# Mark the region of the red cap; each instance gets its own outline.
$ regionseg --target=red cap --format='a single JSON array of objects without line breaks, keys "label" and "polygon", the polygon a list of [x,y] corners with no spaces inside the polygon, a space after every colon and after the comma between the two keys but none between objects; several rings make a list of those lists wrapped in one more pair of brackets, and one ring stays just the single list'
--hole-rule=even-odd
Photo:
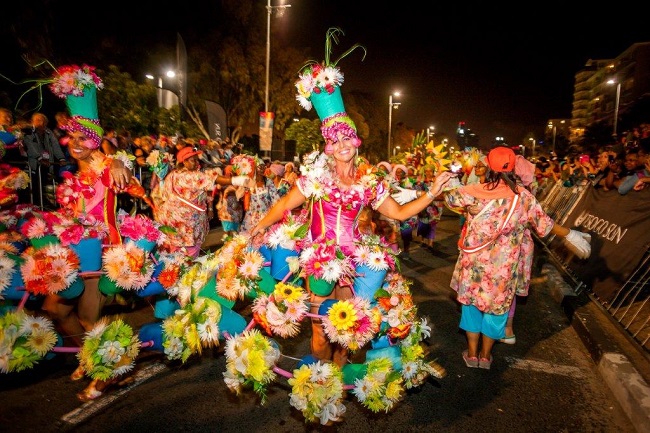
[{"label": "red cap", "polygon": [[184,147],[177,153],[176,158],[177,163],[181,163],[187,159],[195,155],[201,155],[202,153],[203,152],[192,147]]},{"label": "red cap", "polygon": [[501,146],[493,149],[488,153],[487,158],[488,163],[489,167],[492,171],[499,172],[510,172],[514,170],[515,166],[516,157],[514,151],[507,147]]}]

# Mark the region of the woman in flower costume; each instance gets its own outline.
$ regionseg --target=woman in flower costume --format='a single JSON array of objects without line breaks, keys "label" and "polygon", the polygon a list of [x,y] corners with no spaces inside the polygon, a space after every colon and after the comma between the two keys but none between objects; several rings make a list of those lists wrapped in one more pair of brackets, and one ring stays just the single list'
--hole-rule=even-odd
[{"label": "woman in flower costume", "polygon": [[[312,63],[305,67],[296,86],[298,90],[298,99],[304,108],[310,109],[313,104],[322,122],[321,132],[325,140],[324,153],[314,152],[306,156],[296,185],[272,207],[263,219],[252,228],[250,234],[254,236],[262,233],[273,224],[281,220],[286,210],[294,209],[306,203],[311,213],[311,221],[308,235],[315,245],[332,241],[342,253],[349,256],[353,254],[355,243],[361,237],[356,219],[362,210],[368,206],[391,219],[404,220],[423,210],[441,192],[450,176],[443,174],[437,178],[429,193],[423,193],[416,199],[401,205],[393,198],[387,182],[366,169],[357,156],[357,150],[361,143],[354,123],[345,111],[339,87],[343,81],[343,75],[336,66],[338,61],[330,62],[331,39],[337,41],[336,37],[340,30],[334,28],[327,31],[326,58],[323,63]],[[338,344],[332,344],[325,333],[320,319],[312,319],[311,353],[321,361],[330,360],[340,366],[346,364],[348,357],[348,349]],[[345,300],[354,296],[350,279],[345,277],[340,279],[329,294],[322,296],[310,291],[311,312],[317,315],[320,304],[329,299]],[[343,57],[361,45],[357,44],[348,50]]]},{"label": "woman in flower costume", "polygon": [[212,192],[217,184],[241,186],[247,185],[250,179],[246,176],[222,176],[220,167],[210,168],[202,170],[198,158],[203,152],[192,147],[185,147],[176,154],[177,167],[164,178],[164,182],[158,184],[152,192],[155,204],[154,211],[154,219],[160,223],[174,228],[176,233],[169,233],[162,248],[171,253],[184,250],[186,255],[196,258],[200,252],[200,248],[209,230],[209,222],[213,215]]},{"label": "woman in flower costume", "polygon": [[[74,66],[65,66],[58,69],[50,86],[56,95],[65,98],[71,117],[62,127],[69,136],[68,147],[70,155],[77,163],[78,169],[75,174],[65,172],[63,182],[57,186],[56,197],[60,206],[76,216],[92,215],[96,220],[104,222],[109,230],[105,243],[118,245],[121,241],[116,221],[117,197],[118,193],[126,193],[151,203],[137,179],[132,176],[130,161],[125,157],[106,155],[99,149],[103,133],[98,117],[96,95],[96,90],[104,87],[102,81],[94,72],[94,68],[85,65],[81,68]],[[99,277],[86,277],[84,281],[84,290],[80,296],[73,300],[67,300],[55,294],[47,295],[42,305],[43,310],[52,318],[63,335],[73,339],[77,345],[81,346],[84,333],[91,330],[100,317],[106,298],[98,289]],[[83,399],[96,397],[98,382],[94,380],[79,397]],[[73,380],[83,379],[84,371],[80,366],[72,375]]]}]

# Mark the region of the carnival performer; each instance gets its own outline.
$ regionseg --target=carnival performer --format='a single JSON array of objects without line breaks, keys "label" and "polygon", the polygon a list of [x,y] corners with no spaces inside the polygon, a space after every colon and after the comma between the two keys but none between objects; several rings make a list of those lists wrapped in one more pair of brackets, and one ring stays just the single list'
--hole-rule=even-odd
[{"label": "carnival performer", "polygon": [[[418,192],[418,198],[402,206],[391,196],[387,181],[364,169],[364,164],[356,155],[361,142],[355,124],[345,111],[339,87],[343,78],[336,65],[339,60],[329,63],[329,52],[326,52],[326,62],[308,64],[303,70],[297,83],[299,101],[304,108],[311,109],[313,104],[321,121],[321,132],[325,141],[324,153],[314,152],[308,155],[301,166],[301,174],[294,187],[271,208],[266,215],[249,231],[252,236],[264,233],[271,225],[281,220],[287,211],[302,206],[306,203],[311,214],[308,238],[315,244],[332,243],[345,255],[351,257],[356,243],[361,239],[357,218],[364,208],[369,207],[392,219],[403,220],[420,212],[440,193],[449,178],[448,174],[440,175],[428,193]],[[330,343],[319,318],[313,318],[312,323],[311,350],[314,357],[324,361],[332,361],[339,366],[346,364],[348,359],[348,349],[339,344]],[[307,288],[310,292],[311,312],[317,315],[320,304],[329,299],[343,300],[353,297],[354,291],[349,278],[341,278],[334,286],[330,294],[316,295],[307,284]],[[332,79],[326,83],[319,80],[325,77]],[[345,54],[349,53],[356,47],[362,47],[357,44]],[[401,192],[396,196],[401,198]]]},{"label": "carnival performer", "polygon": [[589,235],[558,225],[545,213],[540,204],[528,190],[518,185],[515,173],[515,154],[509,147],[496,147],[489,152],[487,160],[490,171],[486,178],[486,182],[467,185],[448,191],[445,196],[446,204],[452,209],[467,210],[467,219],[459,241],[460,252],[451,281],[451,288],[457,292],[457,299],[461,306],[460,328],[466,332],[467,348],[462,354],[466,367],[490,369],[493,360],[492,349],[495,341],[504,338],[509,309],[515,295],[527,296],[530,274],[522,265],[533,252],[532,243],[526,241],[526,230],[533,230],[542,237],[551,233],[564,239],[567,247],[582,259],[587,258],[591,251]]},{"label": "carnival performer", "polygon": [[[132,177],[128,159],[104,155],[99,148],[103,132],[98,117],[96,98],[73,94],[72,89],[95,95],[96,89],[104,88],[101,79],[95,75],[94,68],[86,66],[82,68],[69,66],[58,69],[51,87],[55,95],[65,98],[71,117],[62,127],[69,136],[68,145],[70,156],[75,159],[78,168],[77,173],[63,172],[63,182],[57,186],[56,199],[62,210],[70,213],[75,217],[93,217],[98,221],[102,221],[109,230],[107,244],[122,243],[116,221],[116,198],[119,193],[127,193],[149,202],[138,180]],[[41,307],[52,319],[64,335],[74,340],[77,345],[82,346],[84,333],[91,330],[100,317],[106,298],[98,289],[99,276],[84,277],[84,289],[80,297],[70,300],[55,294],[46,295]],[[77,396],[82,400],[97,398],[109,383],[93,380],[89,386]],[[71,380],[81,380],[84,376],[84,369],[80,366],[72,373]],[[88,79],[77,81],[82,76]]]},{"label": "carnival performer", "polygon": [[163,182],[159,183],[152,192],[152,196],[154,203],[154,219],[161,224],[174,228],[176,232],[167,234],[166,240],[161,249],[171,252],[183,252],[188,256],[195,258],[199,255],[201,246],[209,230],[209,222],[213,215],[213,192],[217,184],[222,185],[249,186],[250,179],[246,176],[227,177],[222,175],[221,169],[217,167],[202,170],[198,159],[202,151],[188,146],[181,149],[176,156],[176,168],[166,175]]},{"label": "carnival performer", "polygon": [[242,232],[248,232],[266,215],[269,210],[280,198],[280,194],[273,180],[267,177],[265,173],[269,170],[263,160],[256,157],[254,165],[253,186],[250,191],[244,202],[244,208],[245,212],[241,228]]}]

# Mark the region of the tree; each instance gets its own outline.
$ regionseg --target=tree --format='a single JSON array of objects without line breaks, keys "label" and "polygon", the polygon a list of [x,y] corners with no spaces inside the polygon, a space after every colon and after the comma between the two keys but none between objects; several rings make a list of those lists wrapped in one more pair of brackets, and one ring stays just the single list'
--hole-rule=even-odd
[{"label": "tree", "polygon": [[320,129],[321,121],[318,119],[309,120],[309,119],[304,118],[291,124],[285,131],[285,139],[296,140],[296,153],[303,154],[316,150],[322,149],[324,145],[324,141]]}]

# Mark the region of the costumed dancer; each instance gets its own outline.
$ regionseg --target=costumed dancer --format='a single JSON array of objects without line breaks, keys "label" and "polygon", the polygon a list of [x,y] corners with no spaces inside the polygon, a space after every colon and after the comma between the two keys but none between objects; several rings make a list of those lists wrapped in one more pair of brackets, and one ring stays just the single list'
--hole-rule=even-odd
[{"label": "costumed dancer", "polygon": [[171,253],[182,252],[186,255],[195,258],[199,255],[201,246],[209,230],[209,222],[213,215],[213,191],[217,185],[249,186],[250,179],[246,176],[222,176],[222,169],[218,167],[202,169],[199,160],[202,151],[188,146],[179,150],[176,156],[176,168],[164,177],[164,182],[158,183],[152,192],[154,203],[154,219],[161,224],[169,226],[175,229],[175,233],[168,233],[162,249]]},{"label": "costumed dancer", "polygon": [[[340,87],[344,77],[336,66],[339,60],[357,48],[365,49],[357,43],[337,60],[330,63],[331,38],[337,43],[336,37],[340,30],[332,27],[327,33],[326,56],[323,63],[311,62],[304,68],[297,83],[299,103],[308,110],[313,106],[322,122],[321,132],[325,141],[324,153],[315,152],[306,157],[295,187],[282,197],[249,232],[253,236],[263,233],[273,224],[281,220],[287,210],[292,210],[307,203],[311,216],[308,236],[312,244],[333,243],[339,251],[349,258],[353,253],[356,241],[361,239],[356,217],[368,206],[391,219],[405,220],[426,208],[441,191],[450,178],[449,174],[444,173],[440,175],[427,193],[406,190],[397,194],[397,199],[407,201],[404,195],[418,194],[416,199],[401,206],[391,195],[387,181],[361,168],[356,151],[362,143],[354,123],[344,108]],[[312,320],[311,348],[313,356],[323,361],[331,360],[339,366],[346,364],[348,359],[348,349],[329,340],[324,330],[320,319],[316,318]],[[330,293],[315,294],[308,285],[312,313],[317,314],[321,304],[330,299],[341,300],[352,298],[354,291],[349,276],[337,281]]]},{"label": "costumed dancer", "polygon": [[450,208],[466,211],[467,219],[459,241],[460,252],[451,281],[451,288],[458,293],[457,299],[461,305],[460,328],[466,332],[468,348],[461,353],[467,367],[489,369],[492,363],[492,347],[496,341],[505,338],[506,323],[510,307],[515,295],[527,295],[530,273],[522,265],[533,252],[532,243],[526,241],[526,230],[534,230],[541,238],[551,233],[564,239],[567,247],[582,259],[587,258],[591,251],[589,235],[558,225],[546,214],[537,200],[527,189],[516,184],[515,169],[515,153],[508,147],[496,147],[489,152],[487,160],[490,171],[485,182],[466,185],[447,192],[445,196],[446,203]]},{"label": "costumed dancer", "polygon": [[[75,216],[92,216],[98,221],[103,221],[109,229],[107,244],[120,244],[121,240],[116,221],[116,201],[118,193],[126,193],[151,203],[137,179],[131,176],[131,167],[128,158],[120,159],[119,155],[107,156],[99,149],[103,132],[98,118],[96,90],[104,87],[102,81],[94,72],[94,68],[85,65],[81,68],[69,66],[59,68],[50,87],[57,96],[65,99],[71,117],[62,128],[69,134],[68,146],[70,155],[77,163],[78,169],[75,174],[63,172],[64,181],[57,186],[56,199],[61,208],[70,212]],[[42,306],[65,336],[69,336],[81,347],[83,334],[91,330],[100,317],[106,297],[98,288],[99,276],[84,277],[84,290],[80,296],[73,300],[66,299],[54,294],[47,295]],[[106,384],[94,380],[78,397],[83,400],[97,398]],[[73,372],[71,379],[78,380],[84,377],[84,369],[80,367]]]}]

